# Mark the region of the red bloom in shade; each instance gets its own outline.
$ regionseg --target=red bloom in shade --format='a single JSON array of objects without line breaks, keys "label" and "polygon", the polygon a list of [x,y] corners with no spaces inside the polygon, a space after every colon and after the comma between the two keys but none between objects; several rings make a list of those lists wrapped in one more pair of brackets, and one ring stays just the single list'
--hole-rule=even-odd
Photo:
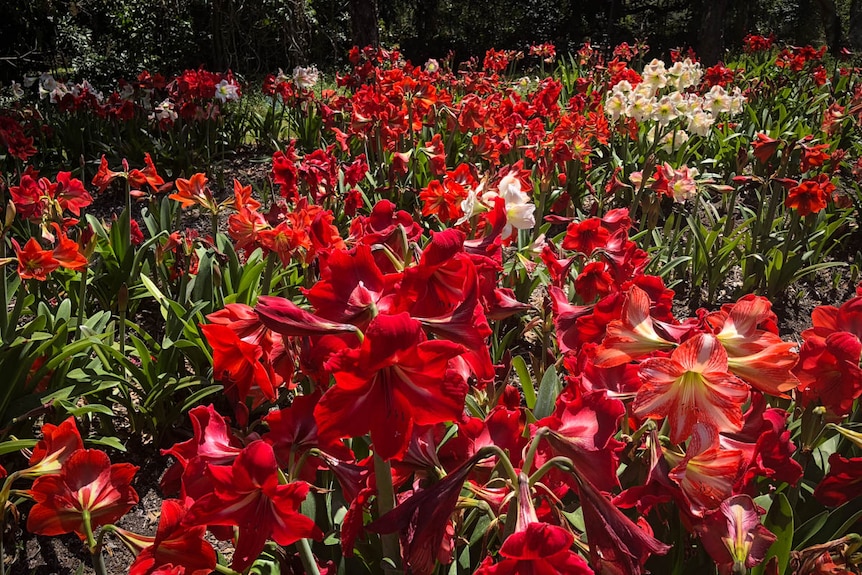
[{"label": "red bloom in shade", "polygon": [[859,496],[862,485],[862,457],[849,459],[845,458],[838,453],[834,453],[829,457],[830,469],[826,476],[818,485],[814,493],[815,498],[821,503],[829,507],[837,507]]},{"label": "red bloom in shade", "polygon": [[58,474],[41,476],[35,480],[29,494],[36,502],[28,517],[27,528],[30,532],[42,535],[60,535],[74,531],[82,540],[86,538],[82,512],[89,512],[92,528],[115,522],[138,502],[138,495],[129,483],[139,468],[127,463],[111,464],[107,455],[103,451],[82,449],[73,453],[62,466]]},{"label": "red bloom in shade", "polygon": [[490,558],[481,564],[474,575],[554,575],[558,574],[577,575],[594,575],[592,571],[583,559],[571,550],[575,536],[561,527],[544,523],[535,522],[529,524],[524,530],[513,533],[504,541],[499,554],[505,559],[493,566]]},{"label": "red bloom in shade", "polygon": [[145,153],[145,161],[146,167],[142,170],[134,169],[129,172],[127,178],[132,189],[138,189],[145,185],[149,185],[154,192],[158,192],[165,181],[157,172],[151,157],[149,153]]},{"label": "red bloom in shade", "polygon": [[160,519],[155,537],[151,545],[142,549],[129,569],[129,575],[153,575],[162,573],[171,568],[184,575],[209,575],[215,567],[216,555],[211,545],[203,540],[206,530],[205,526],[191,527],[181,524],[187,510],[179,500],[163,500],[161,508]]},{"label": "red bloom in shade", "polygon": [[461,377],[451,377],[448,371],[449,360],[463,353],[464,347],[449,341],[427,341],[420,323],[404,312],[393,316],[379,315],[370,323],[360,348],[343,350],[332,357],[327,363],[335,378],[335,385],[324,394],[315,411],[321,439],[360,436],[370,431],[374,449],[384,460],[397,456],[406,450],[414,424],[427,425],[458,419],[463,411],[467,385]]},{"label": "red bloom in shade", "polygon": [[86,190],[80,180],[71,178],[71,172],[59,172],[56,178],[57,186],[56,186],[54,198],[62,210],[67,210],[76,216],[80,216],[80,209],[88,206],[93,202],[92,198]]},{"label": "red bloom in shade", "polygon": [[33,449],[29,462],[29,467],[21,474],[26,477],[35,477],[41,475],[59,472],[63,463],[77,450],[83,449],[83,443],[74,418],[70,416],[58,426],[46,422],[42,427],[42,438]]},{"label": "red bloom in shade", "polygon": [[786,207],[796,209],[800,216],[806,216],[813,213],[817,213],[826,207],[827,200],[835,189],[835,186],[831,182],[828,175],[824,174],[820,174],[817,179],[811,179],[802,181],[796,186],[791,188],[785,201]]},{"label": "red bloom in shade", "polygon": [[738,431],[742,426],[742,406],[749,397],[749,387],[728,372],[727,354],[717,339],[710,334],[697,334],[674,350],[669,358],[650,358],[641,363],[639,374],[643,382],[634,403],[634,411],[639,417],[660,418],[668,417],[671,428],[670,438],[673,443],[680,443],[690,435],[696,423],[701,422],[718,431]]},{"label": "red bloom in shade", "polygon": [[22,250],[16,240],[12,239],[13,246],[16,252],[16,256],[18,260],[18,273],[21,279],[35,279],[39,281],[46,281],[48,275],[54,271],[60,266],[60,262],[55,258],[52,250],[43,250],[35,238],[31,237]]},{"label": "red bloom in shade", "polygon": [[619,399],[609,398],[606,393],[599,391],[579,396],[570,400],[563,395],[559,397],[554,414],[536,422],[531,428],[533,436],[543,426],[551,430],[547,438],[552,450],[551,455],[542,450],[536,460],[536,467],[540,466],[553,456],[560,455],[570,458],[592,484],[601,486],[601,490],[608,491],[619,485],[616,473],[617,459],[613,452],[625,446],[613,438],[618,428],[618,422],[625,412],[625,408]]},{"label": "red bloom in shade", "polygon": [[405,562],[414,575],[429,575],[433,573],[437,561],[446,564],[451,563],[452,558],[445,541],[451,516],[454,512],[465,480],[479,460],[488,456],[482,453],[478,453],[429,488],[416,491],[408,498],[392,510],[367,526],[368,531],[385,534],[400,531]]},{"label": "red bloom in shade", "polygon": [[105,155],[103,154],[101,159],[100,166],[92,181],[92,185],[97,187],[99,192],[103,192],[116,179],[123,176],[124,172],[114,172],[110,170]]},{"label": "red bloom in shade", "polygon": [[53,251],[53,256],[59,263],[62,267],[76,271],[80,271],[86,269],[88,262],[87,257],[80,253],[78,243],[68,238],[59,226],[55,222],[54,227],[56,232],[57,244]]},{"label": "red bloom in shade", "polygon": [[705,548],[716,563],[721,575],[728,575],[745,572],[763,561],[768,550],[777,537],[760,523],[759,516],[762,512],[749,495],[737,495],[724,500],[719,508],[705,516],[703,522],[695,527]]},{"label": "red bloom in shade", "polygon": [[475,575],[554,575],[558,574],[577,575],[593,575],[592,571],[583,559],[571,550],[575,536],[561,527],[539,522],[533,504],[527,477],[522,473],[519,480],[518,512],[515,531],[504,541],[500,551],[503,560],[494,566],[489,556],[479,567]]},{"label": "red bloom in shade", "polygon": [[204,496],[194,503],[184,521],[185,525],[217,525],[238,526],[239,533],[231,569],[242,572],[256,559],[270,538],[280,545],[287,546],[303,538],[321,539],[323,534],[311,519],[299,513],[299,507],[308,494],[309,486],[304,482],[296,482],[285,485],[278,484],[278,467],[272,446],[258,439],[244,448],[231,467],[210,465],[209,470],[213,480],[214,492]]},{"label": "red bloom in shade", "polygon": [[756,136],[757,139],[751,143],[754,155],[761,164],[766,164],[768,161],[775,153],[781,143],[781,140],[771,138],[764,133],[758,133]]}]

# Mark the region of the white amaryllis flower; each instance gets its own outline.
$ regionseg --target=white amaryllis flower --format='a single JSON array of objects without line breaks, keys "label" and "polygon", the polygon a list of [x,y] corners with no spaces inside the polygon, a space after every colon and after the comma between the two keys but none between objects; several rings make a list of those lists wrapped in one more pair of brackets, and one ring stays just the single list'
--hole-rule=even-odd
[{"label": "white amaryllis flower", "polygon": [[25,93],[22,87],[18,82],[12,81],[11,86],[11,91],[13,95],[16,99],[23,97]]},{"label": "white amaryllis flower", "polygon": [[667,125],[678,116],[676,107],[673,100],[667,96],[663,96],[656,104],[652,112],[652,119],[656,120],[662,127]]},{"label": "white amaryllis flower", "polygon": [[702,137],[706,137],[715,121],[714,117],[708,112],[702,110],[698,110],[689,116],[688,130],[697,135]]},{"label": "white amaryllis flower", "polygon": [[225,79],[224,79],[215,86],[215,98],[221,102],[224,103],[228,101],[235,101],[239,100],[239,96],[238,87],[234,84]]},{"label": "white amaryllis flower", "polygon": [[302,89],[310,89],[316,85],[319,80],[319,72],[315,66],[311,66],[309,67],[296,67],[293,72],[293,79],[297,86]]},{"label": "white amaryllis flower", "polygon": [[642,75],[644,83],[656,89],[664,88],[667,84],[668,79],[664,61],[653,59],[644,69],[644,71]]},{"label": "white amaryllis flower", "polygon": [[440,67],[438,61],[434,59],[429,59],[426,63],[425,67],[425,71],[430,74],[436,73]]},{"label": "white amaryllis flower", "polygon": [[176,121],[178,115],[174,110],[174,106],[170,99],[166,99],[154,107],[153,111],[149,116],[149,120],[158,122],[164,120]]},{"label": "white amaryllis flower", "polygon": [[[504,238],[512,234],[513,229],[532,229],[535,225],[535,206],[530,202],[530,198],[525,192],[521,191],[521,182],[513,173],[509,173],[501,179],[497,189],[497,193],[491,192],[485,193],[486,197],[493,194],[503,199],[505,203],[507,222],[502,234]],[[492,198],[483,197],[486,201]]]}]

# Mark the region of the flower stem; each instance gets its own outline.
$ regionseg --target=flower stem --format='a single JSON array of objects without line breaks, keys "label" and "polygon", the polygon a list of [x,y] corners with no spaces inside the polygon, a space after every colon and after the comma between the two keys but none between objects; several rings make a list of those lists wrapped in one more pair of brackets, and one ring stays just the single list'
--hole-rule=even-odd
[{"label": "flower stem", "polygon": [[88,548],[92,557],[93,568],[97,575],[108,575],[101,550],[101,544],[97,542],[93,534],[89,509],[82,510],[82,519]]},{"label": "flower stem", "polygon": [[[373,457],[377,491],[377,503],[379,516],[383,516],[395,507],[395,497],[390,463],[384,460],[375,452]],[[400,551],[397,533],[381,534],[384,559],[392,562],[398,570],[400,563]],[[395,571],[384,567],[385,572]]]},{"label": "flower stem", "polygon": [[87,290],[87,284],[88,268],[85,267],[81,272],[81,282],[79,288],[79,294],[77,314],[76,339],[80,339],[82,334],[82,328],[85,316],[85,306]]},{"label": "flower stem", "polygon": [[261,290],[261,295],[269,295],[271,288],[271,280],[274,269],[276,256],[274,252],[267,254],[266,265],[263,276]]},{"label": "flower stem", "polygon": [[313,555],[309,541],[305,537],[296,542],[296,546],[299,552],[300,559],[303,565],[306,575],[320,575],[320,573]]}]

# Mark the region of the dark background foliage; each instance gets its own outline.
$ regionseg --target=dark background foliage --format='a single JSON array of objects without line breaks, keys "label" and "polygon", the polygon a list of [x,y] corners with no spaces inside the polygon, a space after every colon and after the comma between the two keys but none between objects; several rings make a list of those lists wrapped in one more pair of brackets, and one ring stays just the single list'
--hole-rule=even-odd
[{"label": "dark background foliage", "polygon": [[601,47],[645,38],[659,57],[672,48],[692,46],[707,63],[718,61],[727,48],[736,48],[747,33],[774,33],[781,40],[796,44],[827,44],[833,52],[843,47],[862,51],[862,0],[488,0],[482,3],[446,0],[3,0],[0,16],[0,82],[20,79],[25,72],[44,70],[100,81],[149,69],[168,73],[201,65],[220,70],[231,68],[240,73],[253,75],[312,62],[326,69],[341,65],[350,45],[374,43],[400,47],[409,59],[418,62],[452,52],[457,60],[482,55],[487,48],[522,49],[533,43],[552,41],[560,53],[574,52],[586,39]]}]

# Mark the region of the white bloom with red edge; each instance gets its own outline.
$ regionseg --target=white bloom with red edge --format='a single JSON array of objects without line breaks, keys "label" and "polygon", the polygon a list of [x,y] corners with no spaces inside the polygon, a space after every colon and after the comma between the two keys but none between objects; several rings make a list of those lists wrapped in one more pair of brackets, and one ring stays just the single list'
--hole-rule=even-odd
[{"label": "white bloom with red edge", "polygon": [[315,66],[311,66],[309,67],[296,67],[293,72],[293,79],[297,86],[302,89],[310,89],[318,83],[319,79],[319,72]]}]

